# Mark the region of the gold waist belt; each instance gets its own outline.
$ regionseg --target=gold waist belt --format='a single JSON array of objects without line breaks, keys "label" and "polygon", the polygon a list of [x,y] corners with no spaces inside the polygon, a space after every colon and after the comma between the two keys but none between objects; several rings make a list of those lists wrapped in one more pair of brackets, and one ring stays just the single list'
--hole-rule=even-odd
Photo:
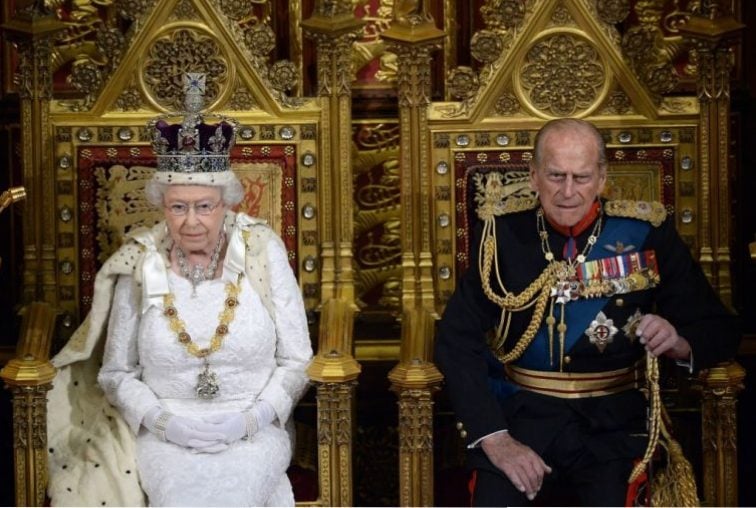
[{"label": "gold waist belt", "polygon": [[612,394],[640,387],[645,380],[644,371],[644,364],[641,360],[633,366],[621,369],[610,371],[590,373],[556,372],[530,370],[511,365],[505,365],[504,369],[509,379],[523,389],[551,396],[565,398],[575,398],[594,397]]}]

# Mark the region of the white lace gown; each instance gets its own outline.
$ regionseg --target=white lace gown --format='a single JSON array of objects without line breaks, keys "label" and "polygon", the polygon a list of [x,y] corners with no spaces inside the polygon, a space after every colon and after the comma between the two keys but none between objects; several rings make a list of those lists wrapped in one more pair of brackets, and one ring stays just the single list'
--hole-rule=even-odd
[{"label": "white lace gown", "polygon": [[[118,408],[137,437],[137,461],[141,484],[152,506],[239,506],[294,505],[291,487],[285,473],[292,455],[291,440],[283,425],[307,384],[305,369],[312,355],[300,290],[287,264],[284,252],[272,252],[271,278],[275,323],[246,279],[242,277],[239,304],[221,349],[209,356],[210,367],[218,376],[220,394],[212,400],[197,399],[195,392],[197,377],[203,367],[203,361],[189,354],[171,330],[162,309],[152,306],[140,317],[139,291],[131,277],[121,276],[116,285],[102,367],[98,380],[110,402]],[[199,453],[159,439],[140,424],[144,416],[156,404],[175,414],[192,417],[251,409],[256,400],[265,400],[273,406],[278,418],[250,439],[233,442],[226,451],[213,454]],[[179,317],[198,346],[207,346],[217,327],[226,296],[225,283],[219,279],[199,283],[195,298],[189,281],[169,271],[169,283]]]}]

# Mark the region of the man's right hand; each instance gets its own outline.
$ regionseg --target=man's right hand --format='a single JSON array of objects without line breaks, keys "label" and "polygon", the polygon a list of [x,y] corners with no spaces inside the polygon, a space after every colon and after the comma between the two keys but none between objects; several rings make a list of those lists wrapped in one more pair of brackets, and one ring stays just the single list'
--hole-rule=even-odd
[{"label": "man's right hand", "polygon": [[491,462],[504,473],[517,489],[524,493],[532,501],[540,489],[545,475],[553,470],[529,447],[516,440],[507,432],[499,432],[483,439],[481,446]]}]

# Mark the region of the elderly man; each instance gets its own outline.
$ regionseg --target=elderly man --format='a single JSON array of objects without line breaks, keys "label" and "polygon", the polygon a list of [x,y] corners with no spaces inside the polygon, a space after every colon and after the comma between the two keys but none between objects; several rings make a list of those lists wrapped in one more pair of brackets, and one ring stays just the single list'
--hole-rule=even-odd
[{"label": "elderly man", "polygon": [[739,339],[737,321],[720,302],[660,203],[605,201],[599,197],[606,183],[607,162],[603,138],[593,125],[582,120],[560,119],[548,122],[537,135],[529,182],[538,199],[522,200],[497,217],[490,217],[476,234],[470,270],[462,277],[440,323],[436,346],[436,360],[446,378],[450,398],[467,440],[468,464],[474,472],[473,505],[525,505],[557,486],[568,486],[582,505],[625,505],[628,479],[634,460],[642,456],[646,445],[646,401],[639,389],[646,352],[671,358],[695,370],[733,356]]}]

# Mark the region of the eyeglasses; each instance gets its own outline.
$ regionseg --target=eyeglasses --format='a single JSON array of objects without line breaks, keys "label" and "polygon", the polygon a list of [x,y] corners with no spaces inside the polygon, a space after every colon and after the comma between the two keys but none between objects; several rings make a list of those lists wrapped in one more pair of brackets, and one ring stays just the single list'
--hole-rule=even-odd
[{"label": "eyeglasses", "polygon": [[184,216],[188,214],[190,209],[194,209],[196,215],[207,216],[213,213],[213,211],[222,203],[219,201],[214,203],[207,201],[201,201],[189,204],[178,202],[170,204],[165,207],[171,215],[178,216]]}]

